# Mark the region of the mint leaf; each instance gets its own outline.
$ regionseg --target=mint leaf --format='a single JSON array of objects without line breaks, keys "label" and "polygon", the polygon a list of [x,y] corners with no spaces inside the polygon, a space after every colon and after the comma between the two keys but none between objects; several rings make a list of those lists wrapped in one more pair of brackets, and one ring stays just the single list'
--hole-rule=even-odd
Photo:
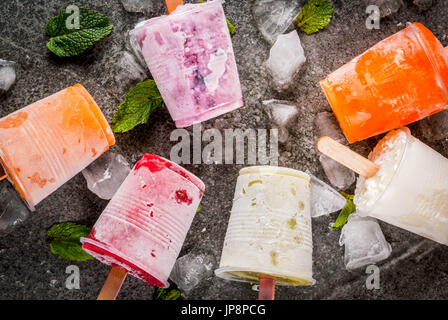
[{"label": "mint leaf", "polygon": [[114,115],[112,121],[112,128],[114,132],[119,133],[127,132],[136,126],[147,122],[149,117],[155,110],[164,105],[163,100],[154,80],[147,80],[138,84],[128,92],[124,102],[119,106],[117,111]]},{"label": "mint leaf", "polygon": [[196,214],[200,211],[202,210],[202,206],[200,203],[197,209]]},{"label": "mint leaf", "polygon": [[[236,28],[226,17],[226,21],[230,34],[233,35],[235,34],[235,30]],[[198,3],[205,3],[208,1],[202,0],[197,0]]]},{"label": "mint leaf", "polygon": [[91,9],[85,8],[79,8],[79,29],[68,29],[66,25],[66,21],[71,19],[72,13],[68,13],[64,10],[61,10],[59,16],[54,17],[49,20],[46,26],[46,33],[51,37],[47,44],[47,48],[59,57],[71,57],[79,55],[97,42],[111,33],[113,27],[107,16]]},{"label": "mint leaf", "polygon": [[235,29],[236,29],[234,25],[226,18],[226,21],[230,34],[233,35],[235,34]]},{"label": "mint leaf", "polygon": [[50,242],[49,244],[51,252],[60,256],[66,260],[80,262],[94,259],[93,257],[85,252],[82,248],[80,240],[81,237],[87,237],[92,228],[70,222],[66,222],[64,223],[56,224],[46,231]]},{"label": "mint leaf", "polygon": [[163,289],[165,288],[157,288],[154,295],[154,300],[185,300],[185,299],[182,295],[179,289],[175,288]]},{"label": "mint leaf", "polygon": [[332,18],[333,14],[333,4],[326,0],[310,0],[302,9],[296,19],[297,24],[298,28],[308,34],[311,34],[316,32],[328,25]]},{"label": "mint leaf", "polygon": [[352,195],[348,195],[344,193],[340,192],[346,197],[347,201],[347,202],[345,206],[341,211],[335,222],[331,227],[332,230],[340,229],[342,227],[347,223],[348,219],[349,216],[356,211],[356,207],[353,201],[354,196]]}]

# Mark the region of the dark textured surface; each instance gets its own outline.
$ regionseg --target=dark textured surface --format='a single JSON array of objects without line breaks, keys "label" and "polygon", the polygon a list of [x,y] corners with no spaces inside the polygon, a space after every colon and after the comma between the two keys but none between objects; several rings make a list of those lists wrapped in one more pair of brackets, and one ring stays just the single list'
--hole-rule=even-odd
[{"label": "dark textured surface", "polygon": [[[334,0],[335,12],[332,22],[325,30],[310,36],[299,33],[308,59],[291,90],[281,93],[274,91],[263,65],[268,55],[268,46],[255,27],[251,12],[252,1],[228,0],[224,11],[237,27],[233,42],[245,99],[245,108],[206,123],[206,127],[235,128],[267,128],[270,124],[259,102],[273,97],[294,101],[299,99],[301,111],[299,121],[287,143],[280,146],[280,165],[308,171],[325,180],[314,149],[314,117],[318,111],[330,110],[318,83],[324,76],[385,37],[401,29],[406,21],[420,21],[430,28],[444,45],[448,44],[446,37],[448,9],[444,1],[440,0],[428,11],[421,13],[408,1],[399,12],[382,21],[380,30],[367,30],[365,26],[365,1]],[[64,60],[54,57],[45,47],[46,37],[44,30],[47,20],[73,2],[56,0],[38,1],[20,0],[2,0],[0,4],[0,58],[18,61],[18,80],[7,95],[0,97],[0,117],[7,114],[77,82],[83,83],[96,100],[109,120],[123,97],[123,88],[117,88],[113,79],[118,70],[118,58],[125,47],[125,35],[143,15],[126,13],[118,0],[77,1],[76,4],[99,10],[109,16],[114,26],[114,33],[79,58]],[[95,299],[110,269],[96,260],[78,264],[81,274],[81,290],[65,289],[66,267],[71,264],[51,254],[46,242],[46,230],[56,222],[75,221],[92,225],[107,203],[88,191],[83,176],[78,175],[38,205],[37,210],[25,223],[0,233],[0,299]],[[315,286],[306,288],[277,288],[277,299],[448,299],[448,248],[388,225],[382,224],[383,230],[393,249],[393,255],[381,265],[381,290],[368,291],[365,286],[366,275],[363,270],[348,273],[343,266],[343,248],[338,245],[339,231],[329,231],[328,224],[336,219],[334,215],[313,220]],[[202,247],[212,250],[219,260],[237,175],[241,166],[219,165],[192,165],[186,167],[203,179],[207,187],[201,213],[195,218],[181,254]],[[168,157],[173,144],[169,139],[170,132],[175,128],[166,110],[158,110],[147,123],[129,133],[117,135],[117,145],[112,149],[123,154],[133,164],[145,151]],[[189,296],[195,299],[255,299],[256,295],[246,283],[228,282],[214,278],[205,282]],[[151,299],[153,289],[136,279],[128,277],[119,296],[120,299]],[[353,146],[365,155],[378,139],[374,139]],[[448,144],[444,141],[430,145],[448,157]],[[164,11],[162,5],[151,16],[161,15]]]}]

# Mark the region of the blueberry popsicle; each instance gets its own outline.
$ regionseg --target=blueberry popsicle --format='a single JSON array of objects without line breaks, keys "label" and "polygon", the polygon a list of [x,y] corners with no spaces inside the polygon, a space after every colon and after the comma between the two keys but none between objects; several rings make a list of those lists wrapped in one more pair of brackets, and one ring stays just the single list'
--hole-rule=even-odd
[{"label": "blueberry popsicle", "polygon": [[153,286],[167,287],[169,275],[177,258],[202,197],[205,188],[202,181],[178,165],[158,156],[146,153],[137,163],[107,206],[94,226],[88,238],[82,239],[84,250],[102,262],[119,268]]},{"label": "blueberry popsicle", "polygon": [[241,88],[231,40],[222,6],[221,0],[198,4],[187,4],[178,6],[170,15],[158,17],[139,23],[131,33],[137,40],[141,48],[143,55],[166,105],[177,127],[186,127],[218,116],[236,109],[243,105]]},{"label": "blueberry popsicle", "polygon": [[115,143],[114,135],[104,116],[98,106],[85,88],[78,84],[63,90],[0,119],[0,162],[7,176],[32,210],[41,201],[82,170],[106,151]]},{"label": "blueberry popsicle", "polygon": [[280,285],[311,285],[315,282],[312,277],[312,241],[310,207],[310,177],[302,172],[286,168],[264,166],[243,168],[237,180],[234,199],[220,264],[220,268],[215,272],[218,277],[230,280],[249,282],[258,282],[260,278],[272,277]]}]

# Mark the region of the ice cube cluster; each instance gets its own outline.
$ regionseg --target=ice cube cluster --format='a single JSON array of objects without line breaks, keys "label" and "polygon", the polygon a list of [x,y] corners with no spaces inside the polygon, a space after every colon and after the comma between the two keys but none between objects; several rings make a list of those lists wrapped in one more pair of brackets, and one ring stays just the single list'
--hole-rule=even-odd
[{"label": "ice cube cluster", "polygon": [[391,245],[386,240],[379,224],[376,219],[368,217],[362,217],[354,213],[349,218],[347,223],[342,230],[340,240],[340,244],[345,246],[344,262],[347,270],[351,270],[363,267],[368,265],[375,264],[388,258],[392,251]]},{"label": "ice cube cluster", "polygon": [[271,45],[275,43],[279,35],[284,33],[293,22],[300,11],[299,2],[295,0],[257,0],[253,7],[253,16],[259,30],[263,36]]},{"label": "ice cube cluster", "polygon": [[272,123],[272,127],[278,129],[278,138],[280,143],[284,143],[288,140],[289,136],[289,129],[295,125],[297,120],[298,112],[296,104],[292,102],[272,99],[273,100],[267,100],[262,102],[269,117]]},{"label": "ice cube cluster", "polygon": [[175,283],[182,292],[188,295],[195,288],[204,280],[213,276],[213,272],[217,264],[215,256],[208,252],[191,252],[177,259],[169,278]]},{"label": "ice cube cluster", "polygon": [[[356,176],[354,172],[346,167],[325,155],[318,152],[319,156],[319,160],[326,175],[331,184],[339,189],[344,190],[351,186],[356,181]],[[334,114],[329,112],[321,112],[316,116],[315,123],[317,134],[317,138],[328,136],[342,144],[348,144],[346,139],[341,130]]]},{"label": "ice cube cluster", "polygon": [[109,151],[99,158],[85,169],[82,172],[83,175],[87,182],[88,189],[94,193],[99,197],[106,200],[110,200],[116,192],[131,171],[131,167],[125,158],[121,155]]},{"label": "ice cube cluster", "polygon": [[12,61],[8,61],[6,60],[0,59],[0,94],[8,91],[16,81],[16,63]]},{"label": "ice cube cluster", "polygon": [[269,57],[266,63],[267,68],[272,75],[275,85],[280,89],[287,89],[292,84],[294,77],[306,61],[306,59],[302,45],[296,29],[291,32],[283,35],[279,35],[275,43],[271,48]]},{"label": "ice cube cluster", "polygon": [[315,177],[311,175],[311,216],[315,218],[326,215],[336,212],[340,210],[344,207],[346,203],[346,199],[338,192],[333,188],[324,182]]},{"label": "ice cube cluster", "polygon": [[4,230],[11,226],[17,225],[22,222],[27,218],[29,214],[29,210],[26,205],[8,181],[0,182],[0,230]]}]

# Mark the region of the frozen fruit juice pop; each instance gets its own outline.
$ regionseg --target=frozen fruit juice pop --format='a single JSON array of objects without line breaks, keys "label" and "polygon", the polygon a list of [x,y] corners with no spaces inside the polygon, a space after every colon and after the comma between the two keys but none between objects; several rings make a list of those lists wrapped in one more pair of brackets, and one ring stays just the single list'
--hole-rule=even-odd
[{"label": "frozen fruit juice pop", "polygon": [[177,127],[186,127],[218,116],[236,109],[243,105],[242,95],[238,73],[231,40],[222,6],[222,1],[213,1],[208,3],[198,4],[188,4],[179,6],[172,14],[151,19],[141,23],[132,31],[132,35],[136,37],[148,66],[166,105]]},{"label": "frozen fruit juice pop", "polygon": [[286,168],[264,166],[260,167],[248,167],[241,170],[237,181],[234,199],[220,263],[220,268],[216,271],[216,275],[224,279],[248,282],[258,282],[260,277],[273,277],[278,284],[285,285],[310,285],[314,283],[312,276],[312,241],[310,207],[310,177],[302,172]]},{"label": "frozen fruit juice pop", "polygon": [[419,23],[409,23],[405,29],[380,42],[368,50],[328,76],[322,81],[321,85],[345,135],[350,143],[362,140],[400,127],[446,109],[448,105],[448,93],[447,89],[448,73],[448,61],[447,54],[441,44],[429,30]]},{"label": "frozen fruit juice pop", "polygon": [[360,177],[357,184],[354,201],[359,211],[363,214],[371,216],[443,244],[448,245],[448,159],[444,157],[411,135],[409,129],[403,128],[389,133],[378,144],[370,155],[370,159],[379,166],[379,170],[374,176],[367,178]]},{"label": "frozen fruit juice pop", "polygon": [[115,141],[112,131],[100,109],[85,88],[78,84],[39,101],[0,119],[0,162],[6,174],[31,209],[45,198],[103,154]]},{"label": "frozen fruit juice pop", "polygon": [[137,163],[101,215],[87,239],[82,239],[83,249],[103,263],[122,268],[128,273],[143,280],[150,285],[168,287],[168,278],[180,251],[202,197],[205,186],[202,181],[178,165],[158,156],[146,153]]}]

